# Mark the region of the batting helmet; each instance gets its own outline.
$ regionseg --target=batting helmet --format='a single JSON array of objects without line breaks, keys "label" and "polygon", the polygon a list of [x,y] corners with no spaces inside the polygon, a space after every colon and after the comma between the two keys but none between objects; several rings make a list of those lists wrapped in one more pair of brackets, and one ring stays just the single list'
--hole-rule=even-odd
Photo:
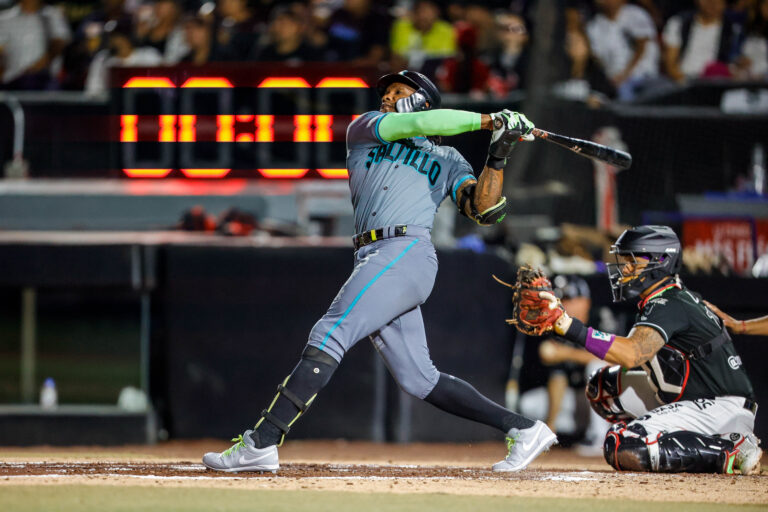
[{"label": "batting helmet", "polygon": [[428,109],[439,109],[441,104],[441,97],[439,91],[433,82],[423,74],[415,71],[405,70],[398,73],[393,73],[382,76],[377,83],[376,89],[380,97],[383,97],[386,90],[392,83],[402,83],[413,88],[418,92],[424,95],[429,103]]},{"label": "batting helmet", "polygon": [[[680,270],[682,263],[682,250],[680,241],[674,231],[668,226],[643,225],[626,230],[619,237],[611,248],[610,252],[616,258],[615,262],[608,262],[607,265],[614,303],[639,296],[643,291],[667,277],[676,275]],[[637,261],[637,257],[641,256],[649,261],[639,272],[634,270],[630,275],[623,272],[626,263],[618,259],[619,255],[630,256],[639,264],[646,263]]]}]

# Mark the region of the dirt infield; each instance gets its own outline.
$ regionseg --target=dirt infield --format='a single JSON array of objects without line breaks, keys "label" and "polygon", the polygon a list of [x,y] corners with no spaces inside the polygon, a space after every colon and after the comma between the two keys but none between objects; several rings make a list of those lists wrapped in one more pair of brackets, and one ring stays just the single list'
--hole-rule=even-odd
[{"label": "dirt infield", "polygon": [[602,498],[618,500],[744,504],[768,504],[768,475],[752,476],[657,474],[614,472],[600,457],[584,458],[569,450],[557,448],[539,458],[528,470],[519,473],[501,474],[490,471],[490,465],[502,457],[504,452],[502,443],[484,443],[473,445],[427,444],[394,445],[339,441],[317,442],[294,441],[281,448],[281,470],[277,473],[251,473],[231,474],[208,471],[198,462],[203,451],[224,449],[228,444],[212,441],[166,443],[155,446],[131,446],[115,448],[0,448],[0,485],[55,485],[64,484],[230,488],[291,491],[312,490],[370,493],[429,493],[459,495],[515,496],[579,499],[584,498]]}]

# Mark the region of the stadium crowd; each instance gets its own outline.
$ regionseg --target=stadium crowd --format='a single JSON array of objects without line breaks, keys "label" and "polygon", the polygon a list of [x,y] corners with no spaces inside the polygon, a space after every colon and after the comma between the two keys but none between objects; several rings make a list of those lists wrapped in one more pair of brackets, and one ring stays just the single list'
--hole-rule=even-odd
[{"label": "stadium crowd", "polygon": [[[211,62],[344,62],[380,66],[382,70],[407,68],[419,70],[436,79],[443,90],[479,97],[503,98],[512,91],[526,88],[538,6],[535,0],[315,0],[293,1],[265,0],[113,0],[0,0],[0,75],[3,89],[44,90],[84,90],[95,94],[107,89],[107,71],[111,66],[202,65]],[[768,80],[768,0],[555,0],[558,9],[553,38],[561,61],[556,67],[563,75],[555,78],[569,89],[587,89],[618,100],[631,100],[643,92],[699,79]]]}]

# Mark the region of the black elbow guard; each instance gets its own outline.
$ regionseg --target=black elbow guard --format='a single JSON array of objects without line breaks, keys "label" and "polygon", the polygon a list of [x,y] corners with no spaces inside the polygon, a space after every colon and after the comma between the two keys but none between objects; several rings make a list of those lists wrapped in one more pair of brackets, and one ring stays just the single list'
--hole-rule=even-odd
[{"label": "black elbow guard", "polygon": [[503,195],[498,203],[474,216],[474,220],[480,225],[490,225],[498,223],[502,221],[506,215],[507,202],[505,197]]},{"label": "black elbow guard", "polygon": [[[464,188],[458,201],[458,209],[461,214],[470,218],[478,224],[486,226],[501,222],[506,215],[507,201],[503,195],[498,202],[498,203],[487,209],[482,212],[478,211],[474,202],[474,191],[477,185],[473,184]],[[469,215],[467,215],[466,203],[469,202]]]}]

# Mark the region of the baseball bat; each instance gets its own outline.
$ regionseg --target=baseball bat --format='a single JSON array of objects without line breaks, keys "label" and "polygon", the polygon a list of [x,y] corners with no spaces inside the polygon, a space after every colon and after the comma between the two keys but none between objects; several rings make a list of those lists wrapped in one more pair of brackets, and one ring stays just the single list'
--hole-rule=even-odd
[{"label": "baseball bat", "polygon": [[628,169],[632,163],[632,157],[629,153],[597,143],[580,139],[569,137],[562,135],[535,128],[532,133],[537,138],[556,144],[580,155],[596,160],[601,161],[622,169]]}]

